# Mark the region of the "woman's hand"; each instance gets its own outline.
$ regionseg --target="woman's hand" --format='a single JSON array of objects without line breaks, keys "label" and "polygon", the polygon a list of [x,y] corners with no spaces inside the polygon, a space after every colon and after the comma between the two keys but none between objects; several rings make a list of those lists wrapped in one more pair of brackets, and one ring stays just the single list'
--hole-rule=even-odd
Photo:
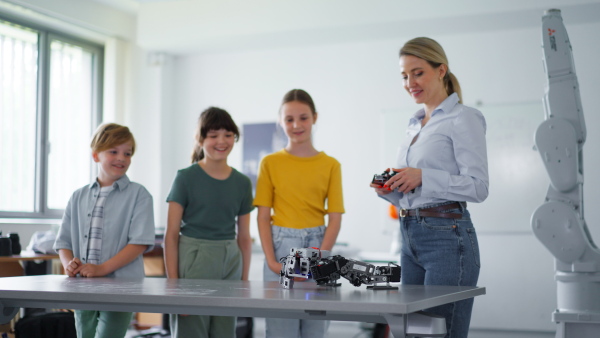
[{"label": "woman's hand", "polygon": [[384,188],[383,186],[371,183],[370,186],[370,187],[375,188],[376,193],[381,196],[386,195],[392,192],[391,190],[386,187]]},{"label": "woman's hand", "polygon": [[388,188],[392,191],[397,190],[398,192],[407,193],[411,191],[422,184],[422,170],[417,168],[406,167],[399,169],[392,169],[396,174],[389,179],[382,188]]}]

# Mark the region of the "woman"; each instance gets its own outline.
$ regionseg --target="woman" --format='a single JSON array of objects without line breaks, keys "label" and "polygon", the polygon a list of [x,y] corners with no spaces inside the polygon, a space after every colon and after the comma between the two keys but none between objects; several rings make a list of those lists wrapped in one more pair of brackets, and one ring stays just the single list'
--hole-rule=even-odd
[{"label": "woman", "polygon": [[[444,50],[436,41],[429,38],[419,37],[409,41],[400,49],[400,66],[404,87],[415,102],[424,106],[410,120],[406,137],[400,146],[395,173],[383,186],[371,184],[379,196],[389,201],[400,208],[400,221],[402,240],[401,260],[403,284],[476,286],[480,265],[477,237],[467,209],[467,202],[482,202],[487,198],[489,185],[485,136],[486,126],[484,117],[478,110],[462,105],[460,87],[456,78],[450,71]],[[429,309],[428,312],[445,316],[448,338],[467,337],[473,303],[473,298]]]}]

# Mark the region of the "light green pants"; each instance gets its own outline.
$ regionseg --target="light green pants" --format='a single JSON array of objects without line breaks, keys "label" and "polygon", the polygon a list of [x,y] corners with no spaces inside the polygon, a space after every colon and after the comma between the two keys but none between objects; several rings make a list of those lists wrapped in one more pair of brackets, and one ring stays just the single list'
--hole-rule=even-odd
[{"label": "light green pants", "polygon": [[131,323],[133,313],[129,312],[97,311],[89,310],[75,310],[74,313],[76,329],[78,338],[114,338],[125,337],[128,328]]},{"label": "light green pants", "polygon": [[[235,280],[240,280],[242,271],[242,257],[236,240],[206,240],[180,236],[179,245],[179,278],[190,279]],[[175,338],[235,338],[236,317],[212,316],[201,316],[193,315],[185,316],[170,314],[171,336]]]}]

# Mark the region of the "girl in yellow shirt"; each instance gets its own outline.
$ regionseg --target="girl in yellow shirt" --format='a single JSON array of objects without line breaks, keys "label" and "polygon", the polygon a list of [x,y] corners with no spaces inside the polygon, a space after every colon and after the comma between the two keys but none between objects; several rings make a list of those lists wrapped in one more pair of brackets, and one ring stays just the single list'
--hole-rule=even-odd
[{"label": "girl in yellow shirt", "polygon": [[[344,213],[340,164],[337,160],[314,148],[312,141],[312,128],[318,117],[312,97],[305,91],[300,89],[293,89],[284,96],[280,110],[279,121],[288,138],[288,144],[284,149],[264,157],[261,163],[258,176],[254,204],[258,209],[258,228],[265,257],[264,281],[278,281],[281,268],[280,258],[288,255],[291,248],[319,247],[323,250],[331,250],[337,238],[341,225],[341,215]],[[266,337],[309,337],[313,338],[324,337],[329,322],[318,320],[278,319],[266,318]],[[326,227],[325,220],[326,213],[328,221]]]}]

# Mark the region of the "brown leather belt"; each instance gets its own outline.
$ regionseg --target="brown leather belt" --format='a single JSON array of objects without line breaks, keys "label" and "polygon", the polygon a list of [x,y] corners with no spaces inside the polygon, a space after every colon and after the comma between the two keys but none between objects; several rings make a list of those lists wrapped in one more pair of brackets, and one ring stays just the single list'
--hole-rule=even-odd
[{"label": "brown leather belt", "polygon": [[458,213],[451,213],[443,212],[447,210],[461,208],[461,203],[463,203],[464,208],[466,208],[466,202],[456,202],[455,203],[447,204],[435,207],[428,208],[414,209],[400,209],[399,214],[400,217],[417,216],[417,209],[418,211],[418,216],[423,217],[430,217],[449,218],[458,219],[462,218],[462,214]]}]

